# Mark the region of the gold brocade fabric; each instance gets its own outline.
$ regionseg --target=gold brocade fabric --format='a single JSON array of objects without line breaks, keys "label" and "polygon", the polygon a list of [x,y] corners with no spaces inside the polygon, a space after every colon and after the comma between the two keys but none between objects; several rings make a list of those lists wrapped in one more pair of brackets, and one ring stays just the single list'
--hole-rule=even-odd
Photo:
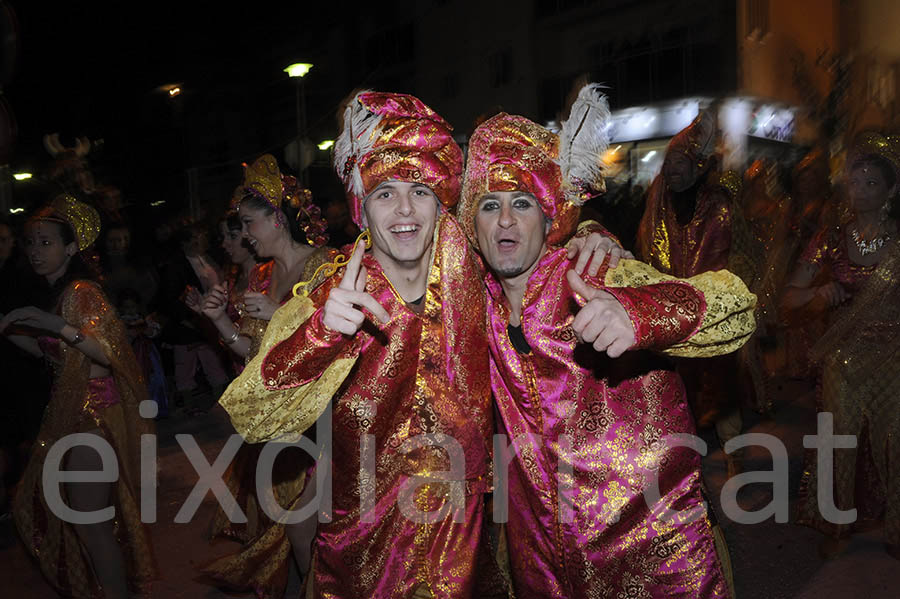
[{"label": "gold brocade fabric", "polygon": [[262,377],[261,366],[266,355],[271,348],[290,337],[315,311],[315,307],[308,297],[300,295],[292,298],[276,311],[266,330],[260,345],[260,350],[248,363],[246,368],[229,386],[218,402],[228,412],[234,427],[248,443],[259,443],[276,439],[291,442],[298,441],[302,433],[315,423],[355,363],[357,356],[336,359],[317,380],[298,387],[280,390],[266,388]]},{"label": "gold brocade fabric", "polygon": [[[255,492],[257,462],[261,449],[260,445],[245,445],[239,451],[223,478],[247,517],[248,521],[242,524],[231,523],[222,509],[218,508],[213,518],[210,533],[211,538],[222,535],[244,543],[240,551],[220,558],[203,567],[203,571],[228,588],[236,590],[253,589],[258,597],[281,597],[287,585],[290,561],[292,557],[291,545],[283,525],[272,521],[263,511]],[[305,455],[286,455],[277,461],[273,475],[273,494],[281,508],[292,509],[300,497],[306,484],[306,471],[310,464],[309,458]],[[240,324],[240,334],[250,337],[251,343],[248,364],[256,357],[263,342],[266,331],[279,326],[283,310],[278,309],[271,322],[243,315]],[[322,246],[311,253],[304,264],[301,280],[311,280],[318,266],[329,261],[335,249]],[[268,292],[274,261],[258,266],[251,277],[247,291]],[[220,401],[227,411],[226,395],[234,400],[239,396],[225,393]],[[311,289],[321,282],[321,276],[308,284]],[[245,376],[253,367],[249,366],[242,371]],[[296,451],[288,448],[285,454]]]},{"label": "gold brocade fabric", "polygon": [[[368,322],[352,340],[324,330],[319,318],[312,318],[315,306],[322,306],[342,275],[339,270],[308,296],[294,297],[276,312],[263,340],[261,351],[221,399],[237,431],[255,443],[275,438],[295,439],[313,424],[334,395],[332,459],[334,482],[333,521],[319,526],[314,547],[315,596],[368,597],[408,596],[424,583],[435,597],[485,596],[474,591],[478,561],[483,513],[482,493],[489,487],[491,418],[487,352],[480,279],[462,231],[449,216],[442,215],[436,226],[433,257],[425,297],[415,310],[399,296],[373,256],[367,253],[362,260],[368,274],[367,291],[390,313],[391,321],[384,325]],[[403,442],[424,433],[457,440],[465,457],[465,471],[456,475],[463,493],[464,523],[443,520],[421,524],[405,517],[397,501],[404,482],[411,476],[447,471],[448,455],[429,446],[409,449]],[[375,475],[372,481],[373,525],[365,524],[358,494],[364,433],[374,441]],[[447,485],[428,483],[413,495],[417,510],[434,511],[447,501]]]},{"label": "gold brocade fabric", "polygon": [[706,271],[723,269],[729,267],[732,238],[733,206],[733,191],[730,187],[731,178],[711,172],[707,183],[700,185],[697,194],[695,211],[689,223],[683,225],[678,222],[672,194],[667,188],[661,174],[654,180],[647,193],[647,205],[638,229],[637,250],[640,258],[660,271],[684,278]]},{"label": "gold brocade fabric", "polygon": [[[837,508],[843,510],[858,508],[858,520],[884,519],[886,542],[900,546],[900,371],[895,366],[900,358],[900,246],[895,242],[849,305],[835,315],[829,328],[811,350],[811,358],[822,363],[823,368],[821,410],[834,414],[834,435],[855,435],[858,443],[857,449],[838,449],[834,451],[834,497]],[[799,520],[835,537],[848,535],[853,525],[838,525],[824,520],[817,499],[818,476],[813,462],[805,471]]]},{"label": "gold brocade fabric", "polygon": [[[696,358],[722,355],[739,349],[755,331],[756,323],[754,315],[756,297],[739,278],[726,270],[706,272],[683,280],[703,292],[707,306],[702,322],[696,333],[683,342],[672,345],[661,352],[672,356]],[[604,284],[610,287],[639,287],[661,282],[679,280],[675,277],[660,273],[650,266],[635,260],[620,260],[618,266],[606,273]]]},{"label": "gold brocade fabric", "polygon": [[[317,270],[321,265],[329,262],[336,250],[326,246],[321,246],[308,256],[299,280],[311,282],[306,286],[308,290],[314,289],[324,278],[324,274],[320,273],[315,280],[312,280]],[[246,363],[259,352],[261,341],[270,321],[255,318],[243,313],[239,325],[239,334],[250,338],[250,350],[246,360]],[[266,292],[271,279],[274,260],[256,267],[247,290],[253,292]],[[276,300],[282,302],[287,300],[290,296]]]},{"label": "gold brocade fabric", "polygon": [[308,257],[301,275],[300,280],[309,282],[305,287],[305,291],[307,295],[327,278],[324,270],[316,274],[319,267],[332,261],[335,256],[339,253],[336,249],[325,246],[318,248]]},{"label": "gold brocade fabric", "polygon": [[[656,177],[648,190],[646,207],[638,229],[637,250],[639,257],[662,272],[685,278],[709,271],[730,270],[752,282],[752,261],[747,255],[747,230],[735,205],[734,199],[738,190],[736,177],[729,173],[718,173],[711,165],[704,182],[698,186],[694,211],[690,221],[684,224],[679,222],[675,203],[676,195],[668,190],[661,174]],[[685,381],[690,403],[700,425],[710,424],[718,419],[720,412],[730,412],[737,408],[738,397],[732,393],[732,379],[738,369],[738,356],[731,356],[716,363],[705,364],[689,361],[679,363],[678,368]],[[740,350],[745,354],[751,350]]]},{"label": "gold brocade fabric", "polygon": [[123,554],[129,585],[137,592],[158,576],[148,531],[140,519],[140,435],[154,432],[153,421],[140,418],[138,407],[140,402],[149,399],[144,381],[122,323],[98,286],[91,282],[76,281],[65,290],[61,298],[60,313],[65,321],[99,343],[108,359],[119,401],[106,407],[93,407],[87,393],[91,362],[80,350],[60,342],[62,364],[54,381],[51,396],[32,455],[15,498],[14,513],[17,528],[28,550],[37,560],[45,576],[59,593],[78,598],[103,597],[87,553],[72,525],[62,521],[49,510],[43,490],[42,475],[45,458],[52,445],[63,436],[73,433],[96,431],[112,446],[118,458],[119,478],[113,485],[111,496],[115,510],[114,530]]}]

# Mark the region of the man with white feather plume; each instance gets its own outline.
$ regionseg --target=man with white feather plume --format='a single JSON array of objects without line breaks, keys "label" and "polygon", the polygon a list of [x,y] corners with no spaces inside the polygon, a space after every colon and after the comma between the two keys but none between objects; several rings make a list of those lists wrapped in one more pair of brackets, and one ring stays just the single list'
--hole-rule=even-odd
[{"label": "man with white feather plume", "polygon": [[614,268],[605,262],[595,276],[581,273],[562,245],[574,232],[583,201],[603,190],[601,156],[607,145],[608,105],[597,84],[583,87],[559,136],[522,117],[500,114],[480,125],[472,135],[458,216],[461,225],[487,262],[487,323],[491,360],[491,385],[500,419],[494,454],[495,485],[494,516],[505,522],[513,584],[517,597],[728,597],[730,592],[701,490],[700,456],[684,442],[695,432],[681,380],[661,354],[697,357],[736,351],[753,333],[755,297],[738,278],[726,271],[710,272],[685,280],[674,279],[634,260],[621,260]]}]

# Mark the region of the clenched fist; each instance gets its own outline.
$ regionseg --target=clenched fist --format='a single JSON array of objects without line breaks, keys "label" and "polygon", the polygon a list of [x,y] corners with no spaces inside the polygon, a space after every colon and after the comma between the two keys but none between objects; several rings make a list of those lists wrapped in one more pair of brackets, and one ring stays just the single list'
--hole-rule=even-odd
[{"label": "clenched fist", "polygon": [[574,270],[568,270],[567,279],[573,292],[585,298],[587,302],[575,317],[571,327],[582,342],[592,344],[596,351],[605,352],[612,358],[619,357],[636,343],[634,327],[626,311],[619,301],[610,293],[587,285]]}]

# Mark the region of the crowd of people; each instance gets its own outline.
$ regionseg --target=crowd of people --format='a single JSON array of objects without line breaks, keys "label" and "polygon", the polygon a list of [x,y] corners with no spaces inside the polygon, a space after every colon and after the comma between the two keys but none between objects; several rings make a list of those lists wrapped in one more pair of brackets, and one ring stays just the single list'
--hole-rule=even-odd
[{"label": "crowd of people", "polygon": [[[834,505],[861,514],[850,524],[824,518],[814,451],[807,458],[797,521],[821,530],[823,555],[836,555],[853,532],[874,522],[883,527],[887,552],[900,560],[900,419],[895,392],[900,375],[882,366],[897,358],[900,321],[896,197],[900,180],[900,140],[870,131],[854,141],[840,167],[818,148],[792,166],[760,158],[739,175],[722,167],[715,115],[705,110],[669,143],[661,171],[645,191],[634,186],[607,193],[602,162],[610,113],[598,85],[581,88],[559,133],[502,112],[478,124],[463,155],[448,123],[413,95],[366,91],[348,97],[332,159],[360,237],[343,247],[329,247],[328,224],[309,191],[267,154],[247,164],[232,196],[210,211],[217,218],[169,219],[156,224],[152,244],[138,235],[120,205],[121,193],[91,174],[85,141],[66,149],[55,136],[45,140],[54,160],[46,176],[56,190],[20,226],[0,222],[0,326],[3,368],[12,374],[3,405],[0,502],[49,582],[65,597],[126,597],[159,577],[146,525],[140,520],[140,439],[162,418],[201,418],[220,405],[245,441],[223,476],[246,519],[236,521],[221,507],[214,516],[211,533],[239,542],[238,550],[202,567],[223,588],[282,598],[294,564],[310,597],[731,597],[734,593],[727,544],[705,497],[699,454],[669,439],[711,427],[723,445],[744,431],[743,414],[776,415],[773,380],[804,377],[815,390],[818,411],[833,414],[835,434],[856,436],[857,448],[834,453]],[[46,460],[59,459],[65,471],[106,470],[101,446],[110,446],[118,463],[116,480],[47,483]],[[319,456],[288,445],[268,485],[261,489],[256,471],[268,442],[322,441]],[[79,513],[115,506],[116,520],[82,523],[61,517],[54,496]],[[58,455],[53,448],[73,432],[93,437]],[[729,475],[742,471],[742,454],[728,452]],[[302,519],[273,516],[269,496],[283,513],[304,512]]]}]

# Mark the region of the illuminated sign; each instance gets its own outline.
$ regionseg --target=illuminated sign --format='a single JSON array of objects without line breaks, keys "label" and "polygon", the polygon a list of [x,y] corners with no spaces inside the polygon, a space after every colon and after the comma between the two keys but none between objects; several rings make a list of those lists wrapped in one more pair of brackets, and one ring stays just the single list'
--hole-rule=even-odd
[{"label": "illuminated sign", "polygon": [[[671,137],[689,125],[698,114],[701,106],[709,106],[709,98],[688,98],[661,105],[633,107],[615,111],[611,114],[609,126],[609,138],[611,143],[615,143]],[[734,135],[739,131],[744,135],[784,142],[792,141],[795,130],[795,110],[772,104],[764,104],[751,98],[730,98],[722,103],[719,116],[720,126]]]},{"label": "illuminated sign", "polygon": [[752,113],[747,134],[751,136],[782,142],[789,142],[793,139],[795,127],[795,116],[793,110],[770,105],[761,105]]}]

